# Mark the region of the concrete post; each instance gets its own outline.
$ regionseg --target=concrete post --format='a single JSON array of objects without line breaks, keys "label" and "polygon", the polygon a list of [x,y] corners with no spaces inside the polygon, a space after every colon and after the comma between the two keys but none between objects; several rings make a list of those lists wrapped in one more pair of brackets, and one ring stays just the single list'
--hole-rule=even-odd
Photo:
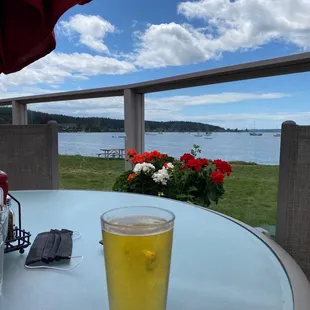
[{"label": "concrete post", "polygon": [[59,164],[58,143],[58,123],[52,120],[48,122],[47,127],[47,148],[48,148],[47,152],[49,156],[48,162],[50,163],[51,179],[51,186],[54,190],[59,188]]},{"label": "concrete post", "polygon": [[15,125],[27,125],[28,123],[27,109],[27,105],[25,104],[20,104],[20,103],[16,101],[12,101],[12,124]]},{"label": "concrete post", "polygon": [[[145,125],[144,94],[139,94],[135,93],[132,89],[124,89],[124,119],[126,139],[125,142],[125,150],[126,154],[129,149],[135,149],[139,153],[144,152],[144,145]],[[128,170],[132,168],[126,157],[125,164],[125,169]]]}]

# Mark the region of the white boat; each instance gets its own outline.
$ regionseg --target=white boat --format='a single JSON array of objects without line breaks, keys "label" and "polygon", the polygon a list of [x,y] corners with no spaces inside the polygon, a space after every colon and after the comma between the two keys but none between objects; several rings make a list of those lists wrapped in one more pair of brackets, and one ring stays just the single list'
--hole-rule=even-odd
[{"label": "white boat", "polygon": [[262,133],[258,132],[253,132],[255,131],[248,133],[252,136],[262,136]]},{"label": "white boat", "polygon": [[254,129],[253,130],[249,132],[250,136],[262,136],[262,133],[261,132],[257,132],[255,128],[255,121],[254,124]]},{"label": "white boat", "polygon": [[198,137],[202,137],[204,135],[200,134],[196,134],[193,136]]},{"label": "white boat", "polygon": [[274,137],[281,137],[281,134],[279,133],[275,134],[274,133]]},{"label": "white boat", "polygon": [[209,131],[209,125],[207,128],[207,132],[206,130],[205,135],[209,135],[207,136],[212,135],[212,132]]}]

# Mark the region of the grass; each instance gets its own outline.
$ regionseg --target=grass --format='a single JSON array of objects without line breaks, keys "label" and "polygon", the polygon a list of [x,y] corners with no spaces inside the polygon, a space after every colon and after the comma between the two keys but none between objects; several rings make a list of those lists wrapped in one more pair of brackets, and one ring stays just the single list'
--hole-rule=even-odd
[{"label": "grass", "polygon": [[[216,205],[210,207],[215,210],[240,220],[252,226],[271,225],[275,225],[277,197],[278,166],[266,166],[256,165],[252,163],[248,164],[241,162],[235,162],[233,165],[233,173],[225,182],[225,198]],[[124,170],[124,160],[108,160],[89,157],[61,155],[59,160],[60,178],[60,187],[66,189],[111,190],[115,180]]]},{"label": "grass", "polygon": [[60,183],[60,187],[64,189],[77,189],[100,190],[111,190],[116,179],[124,170],[124,160],[107,160],[93,157],[73,156],[60,155],[59,158]]},{"label": "grass", "polygon": [[277,194],[278,178],[278,166],[246,165],[233,166],[233,172],[231,176],[225,180],[225,195],[224,199],[220,201],[218,205],[210,207],[213,209],[220,212],[240,220],[252,226],[275,225],[276,219]]}]

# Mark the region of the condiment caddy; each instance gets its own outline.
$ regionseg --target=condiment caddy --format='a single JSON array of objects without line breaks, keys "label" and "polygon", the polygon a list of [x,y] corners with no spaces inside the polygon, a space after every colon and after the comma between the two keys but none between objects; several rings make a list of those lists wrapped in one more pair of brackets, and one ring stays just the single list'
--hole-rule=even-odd
[{"label": "condiment caddy", "polygon": [[[7,174],[0,170],[0,204],[3,205],[3,204],[7,206],[9,210],[8,219],[8,231],[7,238],[5,244],[4,253],[12,252],[15,251],[19,251],[21,254],[24,253],[24,249],[28,247],[31,244],[30,239],[31,234],[24,229],[22,229],[21,209],[21,205],[19,201],[8,192],[8,181]],[[17,214],[18,218],[18,222],[16,226],[15,219],[15,212],[13,211],[12,204],[13,200],[17,204],[18,208]]]}]

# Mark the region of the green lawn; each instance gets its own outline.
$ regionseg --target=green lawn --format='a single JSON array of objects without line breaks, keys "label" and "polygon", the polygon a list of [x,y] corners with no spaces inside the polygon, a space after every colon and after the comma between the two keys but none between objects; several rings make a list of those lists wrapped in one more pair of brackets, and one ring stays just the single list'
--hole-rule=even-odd
[{"label": "green lawn", "polygon": [[60,155],[59,159],[60,181],[60,187],[66,189],[80,189],[103,190],[111,190],[116,178],[124,171],[124,160],[107,160],[99,158],[76,156],[68,156]]},{"label": "green lawn", "polygon": [[[211,208],[240,220],[253,226],[266,225],[275,225],[277,194],[278,172],[278,166],[245,165],[239,163],[233,166],[233,173],[225,182],[225,187],[226,191],[225,198]],[[60,180],[61,188],[68,189],[82,189],[105,190],[111,190],[113,184],[117,176],[124,171],[124,160],[108,160],[96,158],[77,156],[62,156],[60,158]]]}]

